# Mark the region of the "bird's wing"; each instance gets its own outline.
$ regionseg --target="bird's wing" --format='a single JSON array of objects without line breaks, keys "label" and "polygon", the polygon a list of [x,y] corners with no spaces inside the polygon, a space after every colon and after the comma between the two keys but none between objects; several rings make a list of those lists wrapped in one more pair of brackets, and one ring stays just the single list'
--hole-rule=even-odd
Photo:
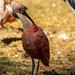
[{"label": "bird's wing", "polygon": [[[36,37],[40,39],[37,41],[38,47],[38,51],[37,49],[38,53],[37,51],[38,56],[42,62],[45,66],[49,66],[49,43],[48,39],[44,33],[44,32],[41,31],[38,35],[38,36]],[[38,42],[39,40],[41,42]]]}]

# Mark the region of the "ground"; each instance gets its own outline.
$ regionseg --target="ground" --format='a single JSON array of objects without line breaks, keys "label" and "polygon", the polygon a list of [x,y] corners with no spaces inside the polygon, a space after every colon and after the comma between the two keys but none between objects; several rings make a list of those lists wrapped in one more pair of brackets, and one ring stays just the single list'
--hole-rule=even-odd
[{"label": "ground", "polygon": [[[28,11],[28,13],[39,27],[43,28],[43,29],[47,36],[49,40],[50,48],[50,60],[49,67],[45,67],[40,61],[39,75],[75,75],[75,17],[70,9],[67,4],[67,3],[62,0],[16,0],[20,2],[28,8],[27,13]],[[23,49],[22,45],[21,36],[23,32],[22,27],[21,21],[17,19],[12,23],[6,23],[4,26],[0,31],[0,75],[30,75],[31,71],[32,64],[31,59],[25,52]],[[36,62],[37,64],[37,60],[35,60]]]}]

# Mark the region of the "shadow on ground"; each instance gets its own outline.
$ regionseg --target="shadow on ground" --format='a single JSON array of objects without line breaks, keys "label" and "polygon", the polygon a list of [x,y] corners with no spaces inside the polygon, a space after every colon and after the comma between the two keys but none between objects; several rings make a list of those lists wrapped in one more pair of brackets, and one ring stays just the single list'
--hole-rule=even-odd
[{"label": "shadow on ground", "polygon": [[[50,71],[44,71],[42,75],[75,75],[75,72],[71,72],[68,74],[59,74],[54,70]],[[40,73],[40,75],[41,75],[41,74]]]},{"label": "shadow on ground", "polygon": [[14,41],[18,41],[22,39],[20,38],[15,38],[17,37],[13,38],[6,38],[1,41],[8,45],[12,43]]}]

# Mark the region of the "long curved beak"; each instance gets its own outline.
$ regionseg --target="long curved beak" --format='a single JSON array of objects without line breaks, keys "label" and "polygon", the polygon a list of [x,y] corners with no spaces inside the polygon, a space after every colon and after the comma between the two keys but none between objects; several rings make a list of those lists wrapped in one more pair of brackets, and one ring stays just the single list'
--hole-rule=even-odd
[{"label": "long curved beak", "polygon": [[36,25],[32,19],[31,18],[25,10],[23,13],[33,24],[33,25],[37,26]]}]

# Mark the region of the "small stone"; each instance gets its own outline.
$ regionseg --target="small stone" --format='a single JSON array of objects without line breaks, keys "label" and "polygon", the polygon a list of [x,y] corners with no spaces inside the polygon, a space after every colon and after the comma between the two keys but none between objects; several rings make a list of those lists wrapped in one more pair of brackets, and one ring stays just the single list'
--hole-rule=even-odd
[{"label": "small stone", "polygon": [[52,3],[52,7],[56,7],[56,4],[54,3]]},{"label": "small stone", "polygon": [[66,62],[69,60],[67,59],[62,60],[65,62]]},{"label": "small stone", "polygon": [[55,38],[55,36],[54,35],[50,35],[50,40],[56,39]]},{"label": "small stone", "polygon": [[10,72],[7,71],[6,73],[8,74]]},{"label": "small stone", "polygon": [[69,40],[69,37],[65,34],[64,33],[59,36],[58,35],[58,39]]},{"label": "small stone", "polygon": [[53,72],[55,72],[54,68],[52,71]]},{"label": "small stone", "polygon": [[54,35],[50,35],[50,37],[56,37]]},{"label": "small stone", "polygon": [[70,71],[70,67],[67,67],[66,70]]},{"label": "small stone", "polygon": [[59,54],[61,54],[61,52],[56,52]]},{"label": "small stone", "polygon": [[18,57],[18,54],[15,54],[16,57]]}]

